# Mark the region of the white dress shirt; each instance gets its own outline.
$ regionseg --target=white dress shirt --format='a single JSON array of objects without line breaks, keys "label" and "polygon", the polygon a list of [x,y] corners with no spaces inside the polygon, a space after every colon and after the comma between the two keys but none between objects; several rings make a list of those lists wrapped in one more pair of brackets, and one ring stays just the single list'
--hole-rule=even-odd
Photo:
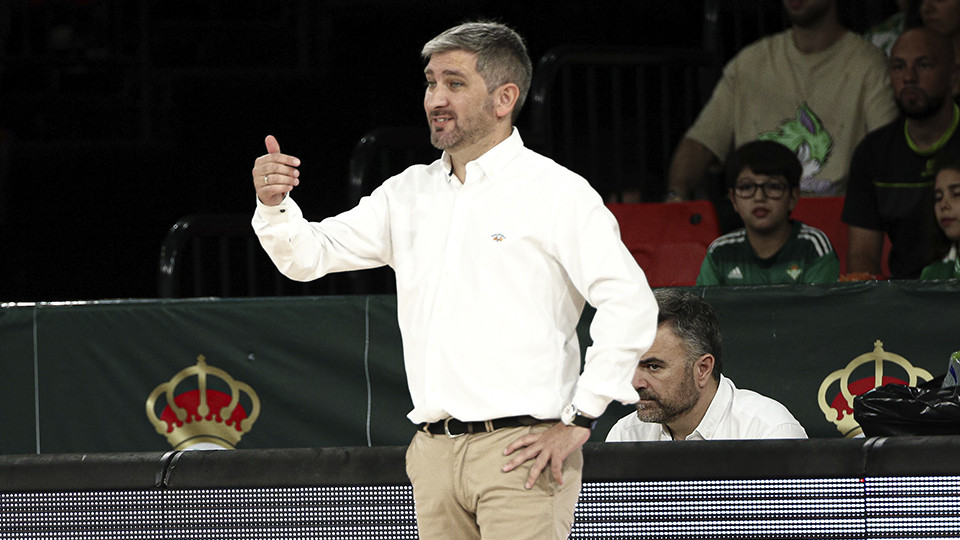
[{"label": "white dress shirt", "polygon": [[[803,427],[781,403],[750,390],[738,389],[731,380],[721,374],[718,390],[699,425],[685,440],[764,439],[806,439],[807,435]],[[666,425],[641,421],[635,411],[617,421],[608,434],[606,442],[662,441],[674,439]]]},{"label": "white dress shirt", "polygon": [[[599,416],[611,400],[632,404],[638,397],[630,382],[640,355],[652,344],[656,329],[657,304],[640,268],[620,240],[617,222],[584,178],[524,147],[516,128],[510,137],[467,166],[463,185],[452,173],[448,154],[429,165],[416,165],[387,180],[353,209],[318,223],[307,222],[291,197],[271,208],[259,202],[252,222],[262,244],[281,272],[295,280],[312,280],[332,272],[390,265],[396,271],[398,312],[408,384],[414,408],[407,416],[415,423],[436,421],[451,416],[467,422],[519,415],[558,419],[561,409],[571,401],[584,413]],[[586,300],[598,309],[590,328],[593,345],[587,349],[585,368],[580,375],[580,349],[575,331]]]}]

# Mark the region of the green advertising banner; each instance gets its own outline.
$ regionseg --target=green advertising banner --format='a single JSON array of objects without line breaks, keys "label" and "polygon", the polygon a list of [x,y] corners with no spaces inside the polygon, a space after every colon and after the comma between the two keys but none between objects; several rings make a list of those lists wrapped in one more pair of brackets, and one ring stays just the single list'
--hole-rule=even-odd
[{"label": "green advertising banner", "polygon": [[36,400],[35,354],[33,329],[35,328],[34,309],[0,306],[0,362],[3,372],[0,376],[0,453],[34,453],[37,447],[36,438],[37,429]]},{"label": "green advertising banner", "polygon": [[[205,444],[243,448],[406,445],[415,428],[405,417],[412,406],[407,392],[394,296],[233,299],[141,300],[62,304],[3,305],[0,309],[0,356],[3,360],[0,454],[154,451]],[[717,309],[724,335],[723,370],[739,387],[752,389],[785,403],[813,437],[855,436],[857,429],[843,403],[878,381],[912,382],[944,373],[950,353],[960,348],[960,283],[914,281],[795,286],[694,288]],[[613,403],[601,420],[592,440],[599,441],[618,418],[631,411],[631,407]],[[592,311],[586,312],[580,326],[581,346],[585,348]]]}]

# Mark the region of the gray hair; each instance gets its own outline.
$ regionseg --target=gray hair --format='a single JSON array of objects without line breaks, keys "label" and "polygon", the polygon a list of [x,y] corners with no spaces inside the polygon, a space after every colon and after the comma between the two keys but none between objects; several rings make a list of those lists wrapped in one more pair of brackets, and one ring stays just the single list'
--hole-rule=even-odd
[{"label": "gray hair", "polygon": [[465,23],[447,30],[437,36],[425,44],[420,54],[427,62],[432,55],[448,51],[461,50],[477,54],[477,71],[483,79],[489,93],[506,83],[515,83],[519,89],[519,95],[511,117],[515,121],[525,101],[531,85],[533,68],[523,39],[512,29],[502,24],[493,22],[478,21]]},{"label": "gray hair", "polygon": [[714,310],[703,298],[690,292],[673,288],[663,288],[653,291],[659,307],[658,324],[669,324],[672,331],[683,344],[692,362],[706,354],[712,354],[715,360],[712,376],[715,380],[719,380],[722,369],[721,355],[722,339],[718,319]]}]

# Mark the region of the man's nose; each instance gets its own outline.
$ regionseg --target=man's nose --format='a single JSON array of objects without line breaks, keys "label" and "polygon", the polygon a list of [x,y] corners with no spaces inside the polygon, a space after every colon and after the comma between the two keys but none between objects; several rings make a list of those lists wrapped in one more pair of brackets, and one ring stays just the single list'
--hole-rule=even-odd
[{"label": "man's nose", "polygon": [[634,388],[638,390],[648,388],[648,383],[642,375],[641,371],[638,368],[635,372],[632,383]]},{"label": "man's nose", "polygon": [[904,82],[913,82],[917,80],[918,76],[916,66],[910,65],[904,69],[902,78]]},{"label": "man's nose", "polygon": [[432,89],[428,89],[425,98],[425,103],[430,110],[442,107],[447,104],[447,98],[446,94],[440,86],[437,86]]}]

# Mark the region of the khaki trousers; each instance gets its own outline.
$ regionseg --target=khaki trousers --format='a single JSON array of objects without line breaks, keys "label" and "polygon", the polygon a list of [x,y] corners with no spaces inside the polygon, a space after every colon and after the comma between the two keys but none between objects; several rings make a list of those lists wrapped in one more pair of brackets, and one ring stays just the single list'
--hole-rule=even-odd
[{"label": "khaki trousers", "polygon": [[553,424],[545,423],[536,425],[502,429],[487,433],[469,434],[454,438],[417,431],[406,452],[406,470],[413,487],[419,535],[421,540],[525,540],[566,539],[570,531],[581,484],[582,453],[579,449],[566,458],[562,468],[563,486],[556,483],[549,468],[542,471],[532,490],[525,489],[524,484],[532,464],[532,460],[505,474],[501,469],[513,456],[503,456],[503,451],[509,443],[526,434],[546,431]]}]

